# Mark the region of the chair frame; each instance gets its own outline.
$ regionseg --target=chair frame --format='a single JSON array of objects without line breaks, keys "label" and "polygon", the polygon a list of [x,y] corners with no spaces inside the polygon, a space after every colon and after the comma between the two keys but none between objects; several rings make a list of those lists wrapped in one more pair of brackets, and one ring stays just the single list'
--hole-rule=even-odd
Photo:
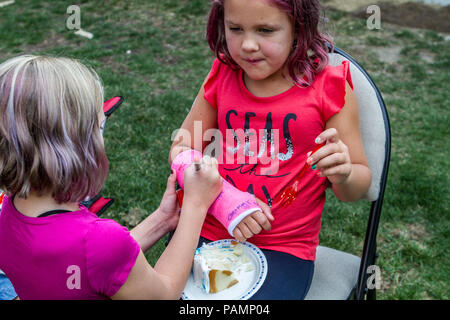
[{"label": "chair frame", "polygon": [[385,155],[383,168],[381,174],[379,194],[377,199],[371,203],[370,211],[361,260],[360,268],[356,286],[350,295],[348,299],[362,300],[365,298],[368,300],[376,300],[376,288],[369,289],[367,285],[368,274],[367,273],[368,267],[376,264],[378,256],[376,238],[381,214],[389,167],[391,147],[391,135],[389,118],[384,101],[378,88],[372,79],[363,67],[350,55],[338,47],[334,47],[334,53],[341,55],[348,60],[357,68],[358,68],[367,79],[375,91],[378,100],[382,115],[384,124],[386,141],[385,142]]}]

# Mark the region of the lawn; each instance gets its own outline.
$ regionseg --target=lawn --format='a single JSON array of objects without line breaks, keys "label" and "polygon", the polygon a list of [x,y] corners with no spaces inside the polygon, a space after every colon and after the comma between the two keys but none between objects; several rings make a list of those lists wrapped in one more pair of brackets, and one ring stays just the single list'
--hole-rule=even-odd
[{"label": "lawn", "polygon": [[[205,40],[205,26],[209,0],[109,1],[78,1],[81,11],[81,27],[95,35],[91,40],[76,35],[66,27],[68,1],[40,1],[24,0],[0,9],[0,62],[20,54],[30,53],[74,57],[95,68],[103,79],[106,98],[118,95],[125,96],[125,102],[107,123],[105,142],[110,164],[110,173],[102,194],[115,198],[115,204],[103,215],[131,228],[158,207],[170,170],[167,160],[173,131],[180,126],[209,70],[213,57]],[[365,20],[355,18],[344,12],[327,10],[329,31],[334,35],[336,44],[354,56],[371,75],[382,93],[387,106],[392,128],[392,151],[390,171],[378,236],[379,265],[381,269],[382,283],[377,299],[449,299],[449,167],[449,124],[450,42],[437,32],[421,29],[410,29],[382,23],[382,30],[368,30]],[[322,221],[321,244],[361,255],[367,220],[369,202],[339,203],[330,192]],[[164,238],[146,255],[150,263],[154,264],[164,248]]]}]

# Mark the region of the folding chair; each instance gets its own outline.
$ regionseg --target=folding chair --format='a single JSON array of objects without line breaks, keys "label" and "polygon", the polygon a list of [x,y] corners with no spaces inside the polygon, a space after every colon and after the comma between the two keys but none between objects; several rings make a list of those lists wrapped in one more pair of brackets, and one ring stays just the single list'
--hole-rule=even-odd
[{"label": "folding chair", "polygon": [[[102,214],[113,204],[114,200],[113,198],[106,198],[102,197],[100,193],[95,196],[91,198],[86,199],[80,203],[90,210],[90,212],[95,213],[98,217]],[[122,103],[124,99],[121,95],[110,99],[104,102],[103,107],[103,111],[105,115],[105,121],[101,129],[103,134],[104,129],[106,124],[106,121],[111,115]]]},{"label": "folding chair", "polygon": [[354,93],[358,102],[361,132],[365,152],[372,174],[372,182],[366,197],[371,203],[363,250],[361,258],[351,254],[322,246],[318,246],[315,264],[315,270],[310,289],[305,300],[334,300],[355,299],[359,300],[376,298],[376,288],[371,281],[367,284],[369,276],[373,277],[373,271],[377,269],[369,266],[376,266],[377,254],[376,237],[380,218],[387,177],[390,158],[390,126],[388,116],[384,102],[380,92],[369,75],[351,56],[342,50],[335,47],[334,52],[329,54],[330,65],[339,65],[345,60],[350,61],[350,70],[354,86]]}]

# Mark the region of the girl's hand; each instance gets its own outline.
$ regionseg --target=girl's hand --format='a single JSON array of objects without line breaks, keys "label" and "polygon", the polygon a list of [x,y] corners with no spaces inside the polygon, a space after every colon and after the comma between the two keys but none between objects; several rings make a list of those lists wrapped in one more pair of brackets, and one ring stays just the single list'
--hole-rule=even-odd
[{"label": "girl's hand", "polygon": [[269,221],[273,221],[274,217],[272,216],[270,207],[265,203],[257,198],[256,199],[258,204],[262,211],[257,211],[249,215],[242,220],[235,228],[233,232],[234,237],[239,241],[245,241],[255,235],[260,233],[263,229],[267,231],[271,229],[271,225]]},{"label": "girl's hand", "polygon": [[307,162],[311,166],[313,170],[317,170],[317,175],[320,177],[327,177],[332,184],[341,184],[345,182],[352,172],[352,165],[348,148],[339,138],[339,134],[335,128],[331,128],[324,131],[315,139],[316,144],[324,143],[326,144],[312,155],[309,151]]},{"label": "girl's hand", "polygon": [[193,163],[185,170],[184,177],[184,194],[183,205],[188,203],[193,206],[200,209],[206,214],[206,212],[222,190],[222,179],[218,170],[218,163],[216,159],[205,155],[200,161]]},{"label": "girl's hand", "polygon": [[169,230],[174,230],[178,224],[180,209],[179,202],[178,204],[175,188],[176,190],[176,175],[172,170],[172,172],[168,179],[166,189],[163,196],[159,207],[157,211],[160,215],[161,219],[166,223]]}]

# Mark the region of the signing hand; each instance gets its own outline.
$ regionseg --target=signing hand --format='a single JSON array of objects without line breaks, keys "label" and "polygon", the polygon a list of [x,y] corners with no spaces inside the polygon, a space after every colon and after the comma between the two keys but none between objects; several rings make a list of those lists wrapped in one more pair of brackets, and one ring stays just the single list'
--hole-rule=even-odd
[{"label": "signing hand", "polygon": [[166,189],[163,196],[159,207],[157,211],[160,215],[161,219],[165,221],[169,230],[175,229],[178,223],[180,210],[180,207],[178,203],[175,188],[176,190],[176,175],[173,171],[168,179]]},{"label": "signing hand", "polygon": [[205,215],[208,209],[222,190],[223,181],[218,171],[218,163],[216,158],[205,156],[200,160],[192,164],[184,171],[184,195],[183,206],[189,202],[192,206],[192,207],[199,208],[198,212],[203,211]]}]

